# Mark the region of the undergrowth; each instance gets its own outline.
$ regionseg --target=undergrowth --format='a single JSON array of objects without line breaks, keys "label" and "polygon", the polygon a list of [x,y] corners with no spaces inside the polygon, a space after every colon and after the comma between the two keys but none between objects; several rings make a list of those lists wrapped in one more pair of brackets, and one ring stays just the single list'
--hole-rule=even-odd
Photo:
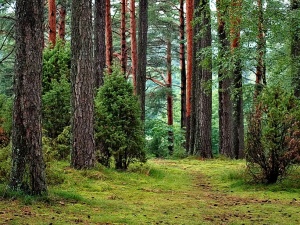
[{"label": "undergrowth", "polygon": [[255,184],[250,182],[245,172],[245,161],[224,159],[204,160],[191,158],[181,160],[163,160],[153,159],[145,164],[136,163],[131,165],[127,171],[119,171],[99,165],[94,169],[78,171],[70,167],[68,161],[55,161],[50,165],[52,170],[56,171],[58,177],[64,178],[55,183],[49,185],[49,196],[35,197],[19,192],[12,192],[8,190],[6,184],[0,184],[0,220],[5,224],[151,224],[279,224],[299,224],[298,213],[300,194],[300,169],[295,165],[288,178],[276,184],[269,185]]}]

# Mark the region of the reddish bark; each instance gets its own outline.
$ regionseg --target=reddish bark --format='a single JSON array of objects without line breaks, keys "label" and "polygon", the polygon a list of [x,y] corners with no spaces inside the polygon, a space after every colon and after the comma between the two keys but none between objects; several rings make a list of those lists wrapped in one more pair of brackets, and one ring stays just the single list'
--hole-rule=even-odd
[{"label": "reddish bark", "polygon": [[49,43],[53,44],[52,45],[52,47],[54,47],[56,43],[56,7],[55,0],[48,0],[48,11],[49,29]]},{"label": "reddish bark", "polygon": [[180,35],[180,55],[181,75],[181,128],[185,128],[186,126],[186,72],[185,53],[185,43],[184,45],[185,37],[185,32],[184,13],[184,0],[180,0],[180,7],[179,11],[180,15],[180,25],[179,29]]},{"label": "reddish bark", "polygon": [[192,83],[191,85],[192,79],[192,72],[193,64],[192,66],[193,56],[193,35],[192,22],[193,18],[194,4],[193,0],[186,0],[186,18],[187,46],[187,64],[186,85],[186,135],[186,149],[189,150],[190,129],[190,125],[191,107],[191,89]]},{"label": "reddish bark", "polygon": [[188,95],[186,96],[187,102],[187,109],[186,107],[187,113],[187,117],[189,117],[191,112],[191,107],[190,103],[191,95],[191,85],[192,71],[193,51],[192,45],[193,41],[193,31],[192,27],[193,13],[193,0],[187,0],[186,3],[186,16],[187,38],[187,83],[186,81],[187,87],[186,94]]},{"label": "reddish bark", "polygon": [[238,49],[240,46],[240,33],[242,4],[242,0],[231,0],[230,20],[231,28],[230,26],[231,46],[231,51],[234,67],[233,71],[234,81],[234,86],[235,90],[233,95],[234,99],[233,116],[233,125],[234,129],[233,130],[234,133],[233,138],[233,142],[234,154],[235,158],[244,158],[244,129],[243,102],[242,79],[242,75],[241,60],[238,54]]},{"label": "reddish bark", "polygon": [[136,90],[136,80],[137,62],[137,44],[136,31],[136,27],[135,8],[135,0],[131,0],[130,3],[130,26],[131,44],[131,62],[132,72],[132,76],[134,91],[135,95],[137,93]]},{"label": "reddish bark", "polygon": [[66,13],[66,6],[65,4],[61,4],[58,11],[59,11],[59,15],[58,30],[58,34],[60,39],[65,40],[65,29]]},{"label": "reddish bark", "polygon": [[112,25],[110,8],[111,8],[110,0],[106,0],[106,27],[105,32],[106,40],[105,38],[106,44],[106,64],[108,72],[109,73],[113,72],[111,70],[113,54],[113,48],[112,31]]},{"label": "reddish bark", "polygon": [[126,74],[127,62],[127,58],[126,41],[126,0],[121,0],[121,67],[124,74]]}]

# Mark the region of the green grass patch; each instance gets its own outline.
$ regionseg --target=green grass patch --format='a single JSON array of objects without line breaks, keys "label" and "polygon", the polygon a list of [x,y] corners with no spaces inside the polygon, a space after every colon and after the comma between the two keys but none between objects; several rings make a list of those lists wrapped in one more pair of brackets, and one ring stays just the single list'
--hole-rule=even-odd
[{"label": "green grass patch", "polygon": [[[69,162],[56,162],[51,165],[58,177],[63,177],[63,182],[52,182],[49,186],[49,194],[45,197],[32,197],[19,192],[10,192],[4,184],[0,185],[0,220],[5,224],[131,224],[264,224],[299,224],[300,206],[300,170],[296,166],[291,170],[288,178],[274,185],[263,185],[251,183],[245,172],[245,162],[241,160],[218,159],[210,160],[199,160],[191,158],[179,160],[151,160],[145,164],[134,164],[125,172],[120,172],[100,166],[90,170],[77,171],[69,167]],[[52,181],[58,179],[54,177]]]}]

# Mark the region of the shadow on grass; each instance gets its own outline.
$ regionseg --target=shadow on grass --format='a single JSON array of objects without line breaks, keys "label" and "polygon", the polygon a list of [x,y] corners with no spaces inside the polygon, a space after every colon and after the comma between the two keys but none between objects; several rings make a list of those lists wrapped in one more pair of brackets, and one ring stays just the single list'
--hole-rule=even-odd
[{"label": "shadow on grass", "polygon": [[41,202],[49,204],[51,203],[51,200],[49,196],[45,194],[46,195],[39,195],[37,196],[31,195],[23,191],[19,190],[13,190],[9,188],[7,184],[0,184],[0,200],[4,199],[7,200],[18,200],[22,202],[23,204],[27,205],[31,205],[35,203],[36,202]]}]

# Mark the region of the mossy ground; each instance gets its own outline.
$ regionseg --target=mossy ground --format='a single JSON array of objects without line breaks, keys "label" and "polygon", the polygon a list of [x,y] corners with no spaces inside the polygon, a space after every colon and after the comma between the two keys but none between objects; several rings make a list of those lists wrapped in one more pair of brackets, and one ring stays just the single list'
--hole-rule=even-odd
[{"label": "mossy ground", "polygon": [[58,162],[51,165],[55,171],[58,171],[58,184],[49,186],[49,193],[47,197],[37,198],[8,192],[2,184],[0,207],[0,224],[128,224],[274,224],[300,224],[300,170],[296,168],[291,173],[289,178],[277,184],[265,186],[248,183],[247,178],[244,174],[245,166],[245,161],[217,160],[218,159],[205,161],[193,159],[183,160],[151,160],[142,167],[138,165],[132,166],[128,172],[120,172],[110,169],[106,169],[100,166],[93,170],[77,171],[69,167],[67,162]]}]

